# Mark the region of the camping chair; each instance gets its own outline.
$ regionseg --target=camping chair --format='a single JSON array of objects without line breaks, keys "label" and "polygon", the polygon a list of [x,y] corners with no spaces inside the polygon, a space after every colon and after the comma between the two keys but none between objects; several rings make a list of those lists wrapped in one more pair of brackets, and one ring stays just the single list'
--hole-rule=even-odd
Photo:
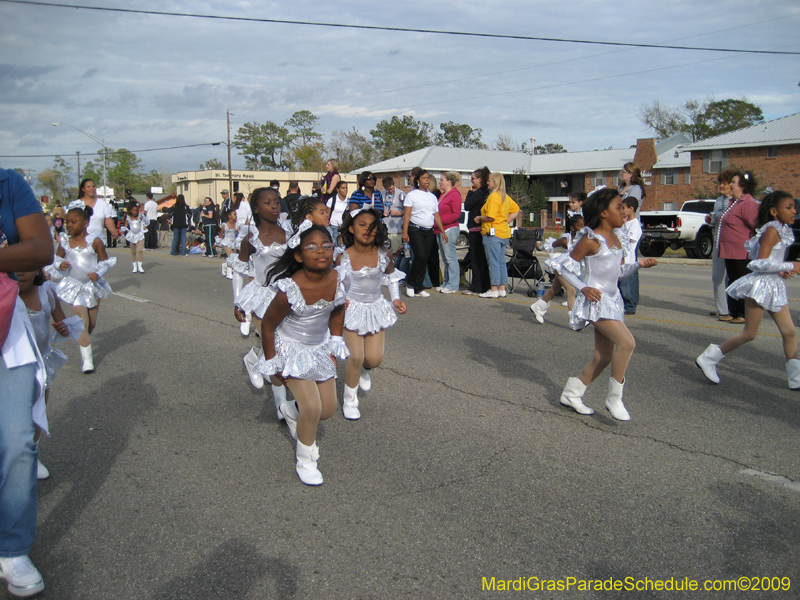
[{"label": "camping chair", "polygon": [[459,284],[469,286],[471,283],[471,262],[470,251],[467,251],[464,257],[458,260],[459,266]]},{"label": "camping chair", "polygon": [[[507,264],[508,274],[511,280],[510,294],[514,292],[519,285],[524,281],[528,288],[528,295],[532,297],[536,294],[536,286],[540,284],[544,278],[542,267],[535,255],[536,243],[541,237],[541,231],[537,229],[518,229],[513,232],[511,240],[512,255]],[[533,280],[533,287],[528,281]]]}]

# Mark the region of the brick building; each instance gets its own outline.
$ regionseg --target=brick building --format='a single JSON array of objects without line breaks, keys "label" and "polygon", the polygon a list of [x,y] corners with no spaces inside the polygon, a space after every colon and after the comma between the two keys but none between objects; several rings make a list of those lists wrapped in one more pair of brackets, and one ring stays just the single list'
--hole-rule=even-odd
[{"label": "brick building", "polygon": [[774,189],[782,189],[800,198],[800,112],[771,121],[681,146],[678,152],[691,154],[691,181],[697,189],[715,189],[717,173],[729,167],[751,170],[757,179],[759,192],[768,186]]}]

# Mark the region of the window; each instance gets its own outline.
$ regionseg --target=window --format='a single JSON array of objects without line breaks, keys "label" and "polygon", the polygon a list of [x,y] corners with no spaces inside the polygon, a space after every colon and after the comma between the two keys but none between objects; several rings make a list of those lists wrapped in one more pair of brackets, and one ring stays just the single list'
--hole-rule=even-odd
[{"label": "window", "polygon": [[607,173],[607,176],[612,178],[612,186],[618,188],[619,188],[620,185],[619,172],[609,172],[611,173]]},{"label": "window", "polygon": [[473,173],[470,172],[466,173],[462,173],[461,176],[461,186],[467,188],[471,188],[472,183],[471,178],[472,174]]},{"label": "window", "polygon": [[405,187],[411,187],[410,172],[404,172],[402,173],[403,185]]},{"label": "window", "polygon": [[778,155],[778,150],[777,146],[773,146],[767,148],[768,154],[766,155],[770,158],[776,158]]},{"label": "window", "polygon": [[661,175],[661,185],[675,185],[678,183],[678,179],[676,169],[663,169]]},{"label": "window", "polygon": [[592,179],[592,183],[593,187],[595,187],[606,184],[605,172],[600,172],[596,172]]},{"label": "window", "polygon": [[727,150],[712,150],[703,152],[703,173],[718,173],[728,168],[728,154]]},{"label": "window", "polygon": [[677,202],[662,202],[661,205],[661,210],[664,211],[675,211],[678,209]]},{"label": "window", "polygon": [[684,175],[684,183],[686,184],[690,184],[691,182],[691,170],[688,166],[685,170]]}]

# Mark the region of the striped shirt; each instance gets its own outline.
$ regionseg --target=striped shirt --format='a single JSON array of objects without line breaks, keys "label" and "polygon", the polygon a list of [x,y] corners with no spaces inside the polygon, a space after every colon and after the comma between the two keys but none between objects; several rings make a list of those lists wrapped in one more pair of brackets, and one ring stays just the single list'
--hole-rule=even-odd
[{"label": "striped shirt", "polygon": [[384,209],[383,199],[380,191],[374,190],[373,194],[373,199],[370,199],[363,191],[359,189],[352,194],[349,199],[349,203],[356,203],[360,209],[365,206],[373,205],[372,204],[374,200],[374,208],[378,210],[383,215]]}]

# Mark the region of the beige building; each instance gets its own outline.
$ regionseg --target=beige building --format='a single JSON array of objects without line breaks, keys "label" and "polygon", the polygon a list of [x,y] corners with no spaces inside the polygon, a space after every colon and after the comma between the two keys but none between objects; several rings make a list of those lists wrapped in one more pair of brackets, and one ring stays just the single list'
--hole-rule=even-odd
[{"label": "beige building", "polygon": [[[290,182],[295,181],[299,183],[301,194],[310,194],[314,186],[318,185],[324,173],[312,172],[282,172],[232,170],[232,183],[229,183],[227,170],[212,169],[208,170],[178,172],[171,177],[171,181],[177,185],[176,194],[183,194],[188,206],[193,207],[201,205],[205,197],[210,197],[218,205],[222,199],[220,194],[223,189],[229,189],[231,193],[241,192],[247,197],[254,190],[260,187],[268,187],[270,181],[275,180],[280,181],[280,194],[285,197]],[[354,191],[357,175],[341,174],[342,179],[349,184],[350,192]]]}]

